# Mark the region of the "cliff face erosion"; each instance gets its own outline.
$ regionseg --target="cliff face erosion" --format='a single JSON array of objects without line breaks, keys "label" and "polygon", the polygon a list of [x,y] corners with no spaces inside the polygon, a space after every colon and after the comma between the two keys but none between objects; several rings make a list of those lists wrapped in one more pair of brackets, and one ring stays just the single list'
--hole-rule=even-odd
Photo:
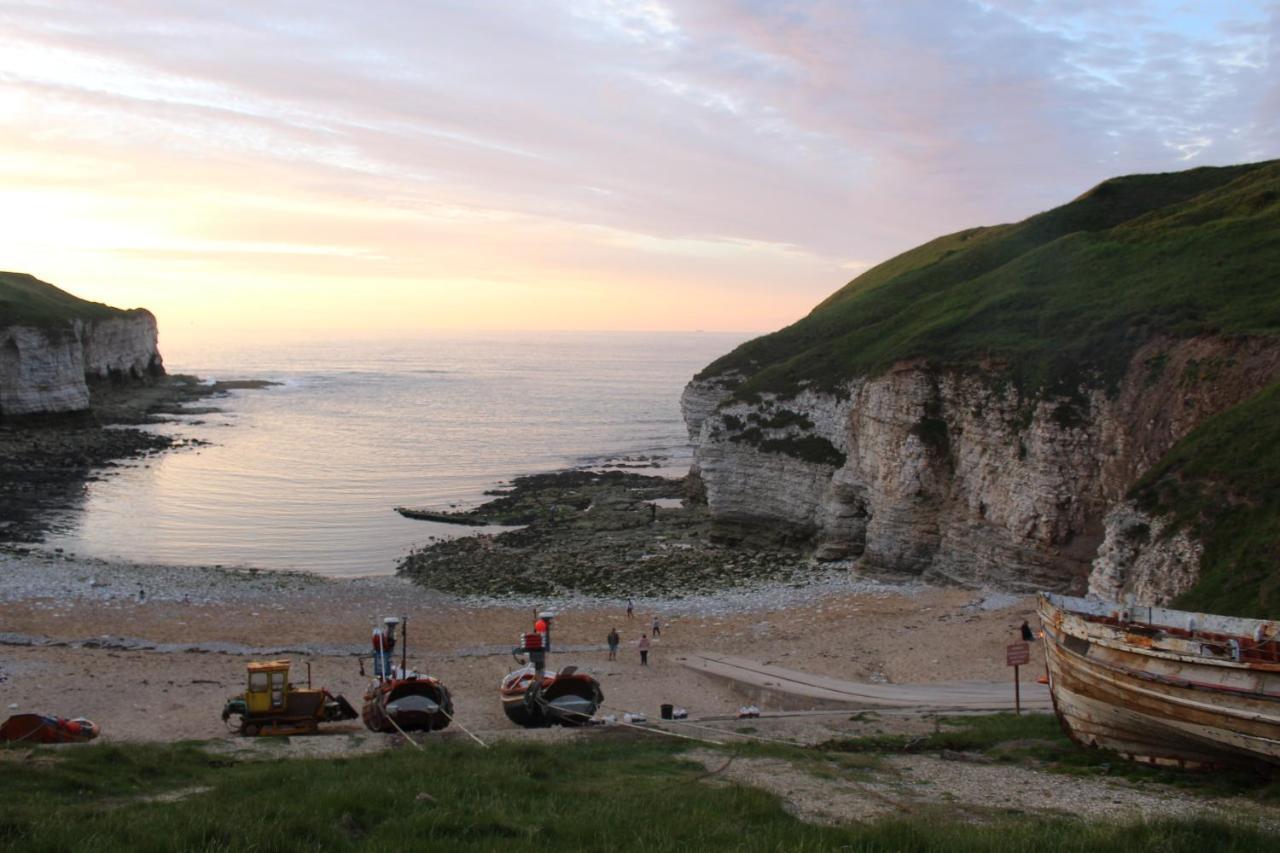
[{"label": "cliff face erosion", "polygon": [[90,383],[112,381],[141,381],[163,374],[163,363],[157,347],[158,334],[155,316],[143,309],[125,311],[81,300],[28,275],[0,272],[0,417],[84,411],[90,405]]},{"label": "cliff face erosion", "polygon": [[[1253,399],[1280,377],[1280,166],[1266,164],[1110,180],[1069,204],[1015,225],[969,231],[934,241],[867,272],[787,329],[745,344],[702,371],[686,388],[682,402],[717,539],[726,542],[798,544],[822,559],[855,558],[863,568],[944,581],[1028,590],[1048,588],[1167,604],[1191,593],[1201,581],[1208,518],[1179,513],[1136,486],[1200,425]],[[1251,609],[1257,597],[1247,595],[1228,609]]]}]

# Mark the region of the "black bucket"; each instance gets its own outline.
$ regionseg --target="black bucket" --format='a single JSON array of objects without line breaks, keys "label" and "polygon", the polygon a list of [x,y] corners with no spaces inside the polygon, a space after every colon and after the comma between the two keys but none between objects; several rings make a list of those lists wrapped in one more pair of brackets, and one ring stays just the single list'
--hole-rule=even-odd
[{"label": "black bucket", "polygon": [[660,715],[662,719],[669,720],[673,719],[674,706],[671,704],[662,704],[660,707]]}]

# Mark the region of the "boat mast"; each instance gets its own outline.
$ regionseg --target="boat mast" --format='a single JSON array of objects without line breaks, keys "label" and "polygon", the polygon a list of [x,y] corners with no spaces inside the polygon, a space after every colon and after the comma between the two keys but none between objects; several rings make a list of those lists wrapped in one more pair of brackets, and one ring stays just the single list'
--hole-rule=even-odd
[{"label": "boat mast", "polygon": [[407,672],[407,615],[400,618],[403,626],[401,639],[402,645],[402,655],[401,676],[404,677]]}]

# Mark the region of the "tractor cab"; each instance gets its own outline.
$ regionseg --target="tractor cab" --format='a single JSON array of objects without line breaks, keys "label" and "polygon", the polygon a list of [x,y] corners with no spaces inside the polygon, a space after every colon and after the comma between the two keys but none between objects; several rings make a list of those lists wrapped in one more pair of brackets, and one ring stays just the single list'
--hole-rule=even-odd
[{"label": "tractor cab", "polygon": [[253,714],[262,714],[274,712],[283,712],[288,703],[288,695],[291,686],[288,679],[291,660],[285,659],[267,662],[254,662],[248,664],[248,687],[245,695],[248,711]]}]

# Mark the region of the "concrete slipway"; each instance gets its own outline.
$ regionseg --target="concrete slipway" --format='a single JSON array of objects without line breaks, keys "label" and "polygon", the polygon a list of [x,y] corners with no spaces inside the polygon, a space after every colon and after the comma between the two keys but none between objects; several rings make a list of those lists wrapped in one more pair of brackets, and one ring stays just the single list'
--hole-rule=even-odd
[{"label": "concrete slipway", "polygon": [[[682,658],[683,665],[707,677],[728,681],[747,698],[757,703],[784,710],[835,708],[887,708],[961,712],[1012,711],[1015,705],[1012,667],[1009,680],[1004,682],[943,682],[916,684],[860,683],[801,672],[737,657],[707,653],[693,653]],[[1022,667],[1020,689],[1022,710],[1046,711],[1053,709],[1048,687],[1035,681],[1042,670],[1037,667]]]}]

